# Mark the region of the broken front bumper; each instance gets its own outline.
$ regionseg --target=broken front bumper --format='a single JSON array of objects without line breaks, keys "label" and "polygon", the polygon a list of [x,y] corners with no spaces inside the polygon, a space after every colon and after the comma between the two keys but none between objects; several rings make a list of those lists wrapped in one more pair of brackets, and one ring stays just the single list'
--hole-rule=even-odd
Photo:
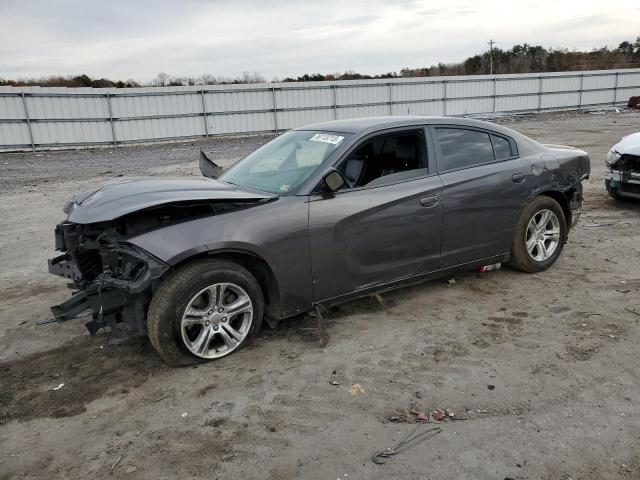
[{"label": "broken front bumper", "polygon": [[49,272],[73,281],[68,286],[77,290],[71,297],[61,304],[51,307],[54,318],[59,321],[70,320],[87,311],[91,312],[92,320],[85,325],[92,335],[102,328],[109,328],[112,332],[119,329],[143,334],[146,330],[146,310],[160,278],[169,267],[164,263],[147,253],[125,244],[100,250],[101,265],[98,273],[88,278],[73,256],[67,253],[49,260]]},{"label": "broken front bumper", "polygon": [[607,188],[612,190],[618,195],[624,196],[637,199],[640,199],[640,172],[605,169],[603,173],[604,173],[605,182],[608,184]]}]

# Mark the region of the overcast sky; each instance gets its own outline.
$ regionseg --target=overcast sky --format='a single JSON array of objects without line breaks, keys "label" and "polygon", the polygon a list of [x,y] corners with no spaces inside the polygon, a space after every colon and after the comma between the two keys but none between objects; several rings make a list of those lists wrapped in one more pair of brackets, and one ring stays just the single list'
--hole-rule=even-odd
[{"label": "overcast sky", "polygon": [[316,72],[340,72],[350,69],[365,73],[377,73],[463,60],[488,48],[486,42],[493,37],[497,47],[505,49],[517,43],[584,49],[606,45],[613,46],[640,36],[640,0],[563,0],[513,1],[473,0],[424,1],[418,0],[323,0],[312,2],[300,0],[99,0],[0,0],[0,77],[11,78],[85,73],[93,77],[149,81],[160,71],[175,76],[199,76],[203,73],[233,77],[244,71],[258,71],[268,80]]}]

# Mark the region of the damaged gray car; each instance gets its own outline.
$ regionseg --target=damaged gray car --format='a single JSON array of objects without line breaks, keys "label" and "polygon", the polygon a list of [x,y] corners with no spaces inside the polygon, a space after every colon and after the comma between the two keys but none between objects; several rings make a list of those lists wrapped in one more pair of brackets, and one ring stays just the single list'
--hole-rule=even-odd
[{"label": "damaged gray car", "polygon": [[640,132],[623,137],[621,141],[612,147],[608,153],[605,160],[606,166],[604,173],[606,190],[615,200],[628,199],[640,200]]},{"label": "damaged gray car", "polygon": [[[590,158],[584,151],[569,147],[540,144],[512,130],[491,123],[467,119],[424,117],[382,117],[332,121],[294,129],[268,142],[215,179],[137,179],[111,184],[73,197],[64,208],[68,218],[55,229],[55,247],[63,254],[49,261],[49,271],[69,279],[73,296],[51,309],[58,320],[69,320],[89,310],[92,317],[87,326],[92,335],[101,329],[147,333],[154,347],[168,364],[179,365],[226,356],[245,345],[264,321],[274,327],[280,320],[316,309],[319,316],[325,308],[348,300],[464,270],[502,262],[526,272],[544,271],[558,259],[571,227],[577,222],[582,204],[582,181],[590,175]],[[204,175],[217,176],[216,166],[200,163]]]}]

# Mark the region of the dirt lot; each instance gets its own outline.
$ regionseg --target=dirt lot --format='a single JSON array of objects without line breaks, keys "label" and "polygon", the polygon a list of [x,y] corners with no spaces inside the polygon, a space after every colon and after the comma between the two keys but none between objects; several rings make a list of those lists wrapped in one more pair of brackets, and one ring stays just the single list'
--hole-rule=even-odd
[{"label": "dirt lot", "polygon": [[[597,114],[552,114],[500,121],[544,143],[572,144],[591,153],[593,174],[585,189],[585,212],[557,264],[547,272],[530,276],[507,269],[489,274],[459,274],[453,283],[442,280],[383,295],[383,302],[368,298],[331,310],[328,315],[329,344],[323,350],[303,328],[312,325],[310,317],[286,321],[273,331],[265,328],[247,349],[217,362],[186,369],[165,368],[144,337],[120,341],[104,337],[88,338],[81,321],[36,326],[51,317],[47,307],[68,296],[64,281],[46,273],[46,259],[52,255],[53,226],[63,218],[60,208],[71,194],[120,175],[197,174],[197,150],[202,146],[226,165],[267,139],[263,137],[96,151],[0,155],[0,478],[189,479],[193,478],[350,479],[378,478],[483,479],[639,479],[640,471],[640,204],[611,201],[604,191],[602,172],[604,153],[623,135],[640,130],[640,113]],[[370,455],[398,442],[415,428],[412,409],[431,411],[444,406],[464,421],[444,421],[441,433],[377,466]]]}]

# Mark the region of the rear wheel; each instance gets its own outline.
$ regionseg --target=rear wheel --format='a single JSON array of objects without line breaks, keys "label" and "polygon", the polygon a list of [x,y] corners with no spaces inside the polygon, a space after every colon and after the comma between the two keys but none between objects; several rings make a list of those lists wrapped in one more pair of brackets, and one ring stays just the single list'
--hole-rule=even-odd
[{"label": "rear wheel", "polygon": [[147,325],[149,337],[153,346],[169,365],[180,366],[221,358],[241,348],[259,328],[263,316],[264,304],[261,290],[255,278],[244,268],[232,262],[206,258],[185,266],[171,273],[158,288],[149,307]]},{"label": "rear wheel", "polygon": [[514,268],[527,272],[537,272],[549,268],[558,258],[562,250],[567,234],[567,224],[562,208],[554,199],[544,196],[538,196],[525,207],[518,224],[509,262]]}]

